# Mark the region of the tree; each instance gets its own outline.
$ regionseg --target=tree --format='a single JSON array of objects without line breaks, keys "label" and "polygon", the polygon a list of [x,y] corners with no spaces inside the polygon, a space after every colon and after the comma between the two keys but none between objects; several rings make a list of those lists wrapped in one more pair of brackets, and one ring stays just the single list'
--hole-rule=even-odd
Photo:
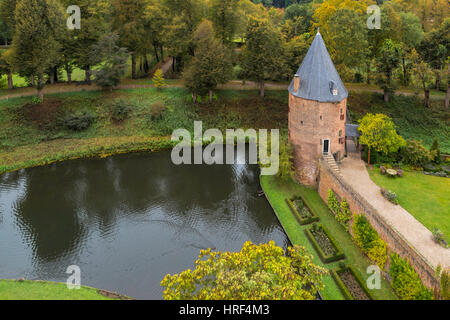
[{"label": "tree", "polygon": [[255,245],[247,241],[240,252],[214,252],[210,249],[201,251],[199,258],[195,263],[195,269],[184,271],[179,274],[167,275],[161,283],[165,289],[162,297],[166,300],[178,300],[182,299],[197,300],[314,300],[317,291],[323,288],[321,277],[326,274],[326,269],[312,264],[312,257],[307,253],[305,248],[297,246],[289,247],[286,252],[272,241],[267,244]]},{"label": "tree", "polygon": [[289,181],[293,176],[294,172],[293,159],[293,149],[291,143],[288,141],[283,141],[280,145],[279,168],[277,175],[279,178],[285,181]]},{"label": "tree", "polygon": [[120,83],[121,80],[125,75],[127,68],[127,58],[128,52],[126,48],[120,48],[117,44],[120,37],[114,33],[109,33],[102,37],[97,44],[93,45],[91,51],[92,65],[100,65],[94,72],[95,79],[100,87],[111,90]]},{"label": "tree", "polygon": [[330,19],[329,22],[335,28],[328,28],[327,34],[323,36],[327,43],[327,47],[336,65],[344,65],[348,68],[357,67],[361,66],[365,61],[367,54],[368,43],[367,38],[367,28],[365,24],[366,22],[362,15],[356,11],[346,8],[339,8]]},{"label": "tree", "polygon": [[405,140],[397,134],[395,125],[390,117],[384,114],[375,114],[368,113],[359,122],[359,131],[361,132],[360,143],[368,146],[369,150],[368,157],[368,161],[370,166],[370,153],[371,149],[386,154],[397,152],[400,148],[406,144]]},{"label": "tree", "polygon": [[391,93],[395,92],[396,87],[393,78],[393,73],[396,68],[398,68],[400,61],[400,50],[398,45],[394,41],[387,39],[383,44],[380,55],[376,60],[376,63],[378,74],[379,72],[377,81],[380,86],[384,92],[384,101],[389,103],[390,95]]},{"label": "tree", "polygon": [[430,108],[430,89],[433,83],[433,77],[434,73],[427,63],[426,63],[420,58],[415,49],[413,49],[411,55],[411,59],[413,64],[414,76],[415,83],[420,85],[424,91],[425,101],[425,106]]},{"label": "tree", "polygon": [[15,23],[15,10],[17,2],[17,0],[2,0],[0,3],[0,18],[4,25],[3,28],[3,37],[4,35],[6,41],[14,35]]},{"label": "tree", "polygon": [[305,37],[306,36],[297,36],[288,41],[283,44],[284,59],[285,59],[284,63],[280,65],[280,68],[284,66],[286,70],[284,75],[286,79],[290,79],[295,74],[302,62],[308,51],[310,45]]},{"label": "tree", "polygon": [[409,73],[410,69],[407,60],[408,56],[411,52],[413,48],[417,47],[423,39],[424,35],[420,21],[417,16],[410,12],[401,12],[400,16],[402,24],[401,33],[401,56],[403,72],[403,85],[408,86],[410,78]]},{"label": "tree", "polygon": [[242,51],[241,58],[243,73],[251,80],[253,80],[260,84],[260,96],[264,98],[265,92],[265,80],[274,78],[284,68],[280,68],[282,59],[282,45],[280,32],[270,24],[268,18],[259,18],[250,16],[248,20],[245,45]]},{"label": "tree", "polygon": [[204,20],[197,29],[194,35],[197,43],[194,56],[184,73],[185,84],[189,90],[193,93],[194,103],[198,94],[203,94],[209,91],[209,101],[212,102],[213,92],[217,85],[225,83],[231,79],[233,70],[231,59],[231,51],[218,40],[214,38],[214,33],[212,24],[209,20]]},{"label": "tree", "polygon": [[2,52],[0,56],[0,74],[3,74],[2,73],[7,75],[8,83],[8,89],[13,89],[14,86],[13,81],[13,72],[14,54],[11,48],[7,50]]},{"label": "tree", "polygon": [[142,43],[146,37],[145,31],[145,8],[149,1],[143,0],[112,0],[112,23],[113,30],[117,32],[119,36],[121,46],[126,47],[131,53],[132,78],[137,79],[136,70],[136,56]]},{"label": "tree", "polygon": [[221,40],[223,44],[229,44],[231,43],[236,32],[237,25],[238,15],[237,7],[238,3],[236,0],[211,0],[209,4],[210,4],[210,19],[213,24],[216,36]]},{"label": "tree", "polygon": [[162,70],[161,69],[157,69],[154,74],[152,80],[153,84],[158,90],[158,91],[165,86],[165,83]]},{"label": "tree", "polygon": [[15,29],[13,41],[13,51],[15,55],[14,64],[16,69],[24,74],[31,75],[36,75],[38,79],[38,85],[37,87],[39,99],[43,100],[43,90],[45,83],[44,75],[47,70],[55,66],[59,56],[60,45],[57,40],[60,36],[62,27],[65,26],[64,21],[64,12],[58,0],[24,0],[17,3],[15,14]]}]

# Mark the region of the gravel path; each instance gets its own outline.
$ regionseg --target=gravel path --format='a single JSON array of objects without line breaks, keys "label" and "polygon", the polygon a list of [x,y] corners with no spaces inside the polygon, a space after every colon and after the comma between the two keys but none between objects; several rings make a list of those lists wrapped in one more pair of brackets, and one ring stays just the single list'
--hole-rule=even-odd
[{"label": "gravel path", "polygon": [[440,246],[433,241],[431,232],[411,215],[411,214],[400,206],[396,206],[392,204],[383,197],[380,192],[380,188],[371,180],[365,164],[361,159],[359,153],[349,153],[349,157],[344,160],[340,166],[341,171],[345,181],[356,190],[393,226],[414,246],[416,250],[422,254],[435,268],[438,265],[450,267],[450,249],[446,249]]}]

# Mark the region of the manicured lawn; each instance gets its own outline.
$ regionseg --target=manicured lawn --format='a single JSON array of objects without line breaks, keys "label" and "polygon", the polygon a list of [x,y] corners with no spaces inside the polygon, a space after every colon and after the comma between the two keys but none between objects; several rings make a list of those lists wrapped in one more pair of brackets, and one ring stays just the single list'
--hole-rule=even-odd
[{"label": "manicured lawn", "polygon": [[0,280],[0,300],[114,300],[101,294],[100,294],[97,289],[86,287],[82,287],[78,290],[69,290],[64,283],[45,282],[37,281],[27,281],[19,282],[15,280]]},{"label": "manicured lawn", "polygon": [[[330,269],[338,267],[339,262],[324,265],[321,261],[312,245],[306,236],[303,230],[309,226],[300,226],[290,210],[285,200],[296,195],[300,195],[304,197],[320,218],[320,223],[324,225],[330,232],[344,252],[346,257],[343,261],[355,268],[364,281],[369,277],[365,272],[370,265],[374,265],[363,255],[344,228],[338,224],[316,191],[299,185],[293,182],[281,182],[277,178],[269,176],[261,176],[261,184],[268,198],[287,234],[293,244],[297,244],[306,248],[309,253],[313,255],[313,259],[316,264]],[[325,289],[321,292],[325,300],[342,300],[344,298],[338,287],[330,275],[323,278]],[[382,282],[382,288],[379,290],[370,290],[375,299],[384,300],[396,300],[397,298],[388,282],[383,277]]]},{"label": "manicured lawn", "polygon": [[430,230],[437,228],[443,232],[448,242],[450,239],[450,199],[449,195],[450,187],[450,179],[426,175],[421,172],[405,172],[403,178],[390,178],[381,174],[377,167],[372,170],[368,170],[373,181],[379,186],[392,191],[397,194],[400,205],[409,212],[419,221]]}]

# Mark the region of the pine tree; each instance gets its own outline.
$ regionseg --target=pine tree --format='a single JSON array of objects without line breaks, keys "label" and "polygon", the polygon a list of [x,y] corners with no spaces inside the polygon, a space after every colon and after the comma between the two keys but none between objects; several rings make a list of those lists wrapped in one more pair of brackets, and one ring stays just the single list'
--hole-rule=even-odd
[{"label": "pine tree", "polygon": [[17,70],[22,74],[33,75],[37,76],[38,80],[37,90],[39,98],[43,100],[43,90],[45,83],[44,77],[47,70],[55,66],[59,56],[60,45],[57,40],[60,36],[62,29],[65,25],[64,20],[65,14],[58,0],[24,0],[17,2],[15,13],[15,30],[13,40],[14,64]]},{"label": "pine tree", "polygon": [[154,85],[158,90],[158,91],[166,85],[163,75],[163,73],[161,69],[157,69],[153,76],[152,80]]}]

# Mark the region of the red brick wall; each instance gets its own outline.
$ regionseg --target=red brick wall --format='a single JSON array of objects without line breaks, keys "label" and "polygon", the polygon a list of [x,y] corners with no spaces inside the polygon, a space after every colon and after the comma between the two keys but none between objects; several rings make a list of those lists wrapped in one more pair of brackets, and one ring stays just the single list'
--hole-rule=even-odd
[{"label": "red brick wall", "polygon": [[319,164],[319,168],[320,174],[318,186],[318,191],[325,204],[328,200],[328,192],[331,188],[339,197],[346,199],[352,212],[365,215],[383,240],[387,243],[389,252],[395,252],[409,261],[419,275],[425,285],[430,288],[439,288],[439,283],[435,277],[435,273],[434,269],[428,261],[418,252],[414,249],[404,237],[381,216],[378,213],[376,209],[372,206],[363,198],[350,186],[343,181],[328,165],[325,161],[321,160]]}]

